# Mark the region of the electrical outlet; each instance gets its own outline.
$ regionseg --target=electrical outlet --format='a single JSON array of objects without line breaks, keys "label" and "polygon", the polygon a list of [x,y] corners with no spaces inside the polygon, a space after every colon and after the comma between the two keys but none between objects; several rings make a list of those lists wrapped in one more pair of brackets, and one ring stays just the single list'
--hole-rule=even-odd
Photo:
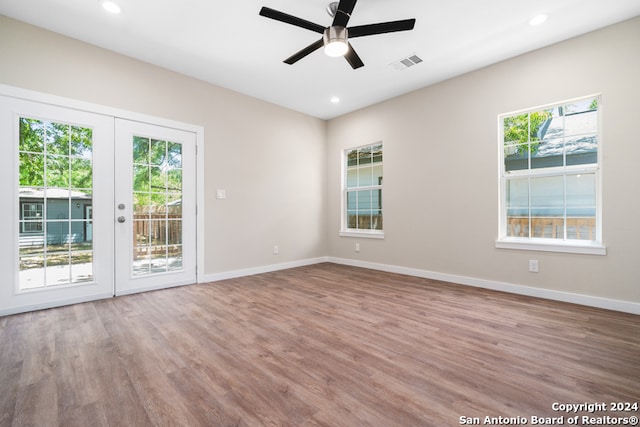
[{"label": "electrical outlet", "polygon": [[538,260],[529,260],[529,271],[531,272],[538,273],[539,271],[539,264]]},{"label": "electrical outlet", "polygon": [[360,243],[355,243],[355,252],[360,252]]},{"label": "electrical outlet", "polygon": [[273,253],[274,255],[278,255],[279,253],[279,247],[276,245],[274,245],[273,248]]}]

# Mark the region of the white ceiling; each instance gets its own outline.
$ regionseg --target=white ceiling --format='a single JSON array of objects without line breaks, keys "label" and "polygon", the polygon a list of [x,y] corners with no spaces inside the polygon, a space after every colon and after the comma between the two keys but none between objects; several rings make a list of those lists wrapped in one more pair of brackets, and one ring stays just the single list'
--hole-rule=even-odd
[{"label": "white ceiling", "polygon": [[[355,7],[349,26],[411,18],[417,18],[414,31],[362,37],[350,41],[366,65],[354,71],[343,58],[329,58],[320,49],[293,65],[283,64],[283,60],[319,38],[317,33],[260,16],[260,7],[265,6],[326,26],[333,20],[326,12],[327,0],[249,0],[225,1],[203,0],[117,0],[123,11],[118,15],[107,14],[99,5],[97,0],[0,0],[0,14],[7,16],[261,99],[323,119],[329,119],[390,98],[547,45],[640,15],[640,0],[452,0],[442,1],[412,0],[360,0]],[[401,71],[394,69],[390,64],[415,53],[425,62]],[[541,13],[549,14],[547,22],[535,28],[527,24],[531,17]],[[340,103],[334,104],[329,100],[334,96],[340,97]]]}]

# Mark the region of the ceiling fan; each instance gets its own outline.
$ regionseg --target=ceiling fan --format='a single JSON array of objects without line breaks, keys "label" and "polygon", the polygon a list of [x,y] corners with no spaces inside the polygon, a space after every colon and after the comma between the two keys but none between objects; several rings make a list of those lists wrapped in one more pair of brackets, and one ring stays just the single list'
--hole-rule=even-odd
[{"label": "ceiling fan", "polygon": [[346,28],[357,0],[342,0],[338,2],[331,2],[326,9],[333,18],[331,26],[325,27],[303,19],[266,7],[261,8],[259,15],[322,34],[322,38],[284,60],[288,64],[293,64],[320,48],[324,46],[325,53],[330,56],[343,56],[354,70],[365,65],[347,39],[352,38],[402,31],[413,30],[416,19],[409,19],[350,27]]}]

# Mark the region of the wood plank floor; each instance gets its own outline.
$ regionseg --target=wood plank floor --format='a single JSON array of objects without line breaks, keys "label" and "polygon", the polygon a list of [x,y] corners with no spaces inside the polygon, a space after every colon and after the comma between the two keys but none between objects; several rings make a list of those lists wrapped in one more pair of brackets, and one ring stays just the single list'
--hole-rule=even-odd
[{"label": "wood plank floor", "polygon": [[[151,292],[0,318],[0,426],[452,426],[461,424],[460,417],[525,417],[531,425],[531,416],[559,417],[567,413],[552,411],[552,403],[640,402],[640,316],[609,311],[332,264],[317,265],[219,282]],[[598,412],[590,416],[638,416],[638,412],[616,413]]]}]

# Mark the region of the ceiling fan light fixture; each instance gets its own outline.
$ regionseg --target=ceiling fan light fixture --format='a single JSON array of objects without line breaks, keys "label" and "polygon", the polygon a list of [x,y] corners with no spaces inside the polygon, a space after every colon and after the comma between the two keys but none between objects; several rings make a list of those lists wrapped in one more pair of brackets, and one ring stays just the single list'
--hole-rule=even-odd
[{"label": "ceiling fan light fixture", "polygon": [[121,10],[120,6],[114,1],[108,0],[101,0],[100,3],[103,8],[104,9],[110,13],[114,14],[118,14],[122,11]]},{"label": "ceiling fan light fixture", "polygon": [[348,52],[349,48],[347,40],[348,32],[345,27],[331,26],[324,31],[323,37],[325,54],[331,57],[337,57],[344,56]]}]

